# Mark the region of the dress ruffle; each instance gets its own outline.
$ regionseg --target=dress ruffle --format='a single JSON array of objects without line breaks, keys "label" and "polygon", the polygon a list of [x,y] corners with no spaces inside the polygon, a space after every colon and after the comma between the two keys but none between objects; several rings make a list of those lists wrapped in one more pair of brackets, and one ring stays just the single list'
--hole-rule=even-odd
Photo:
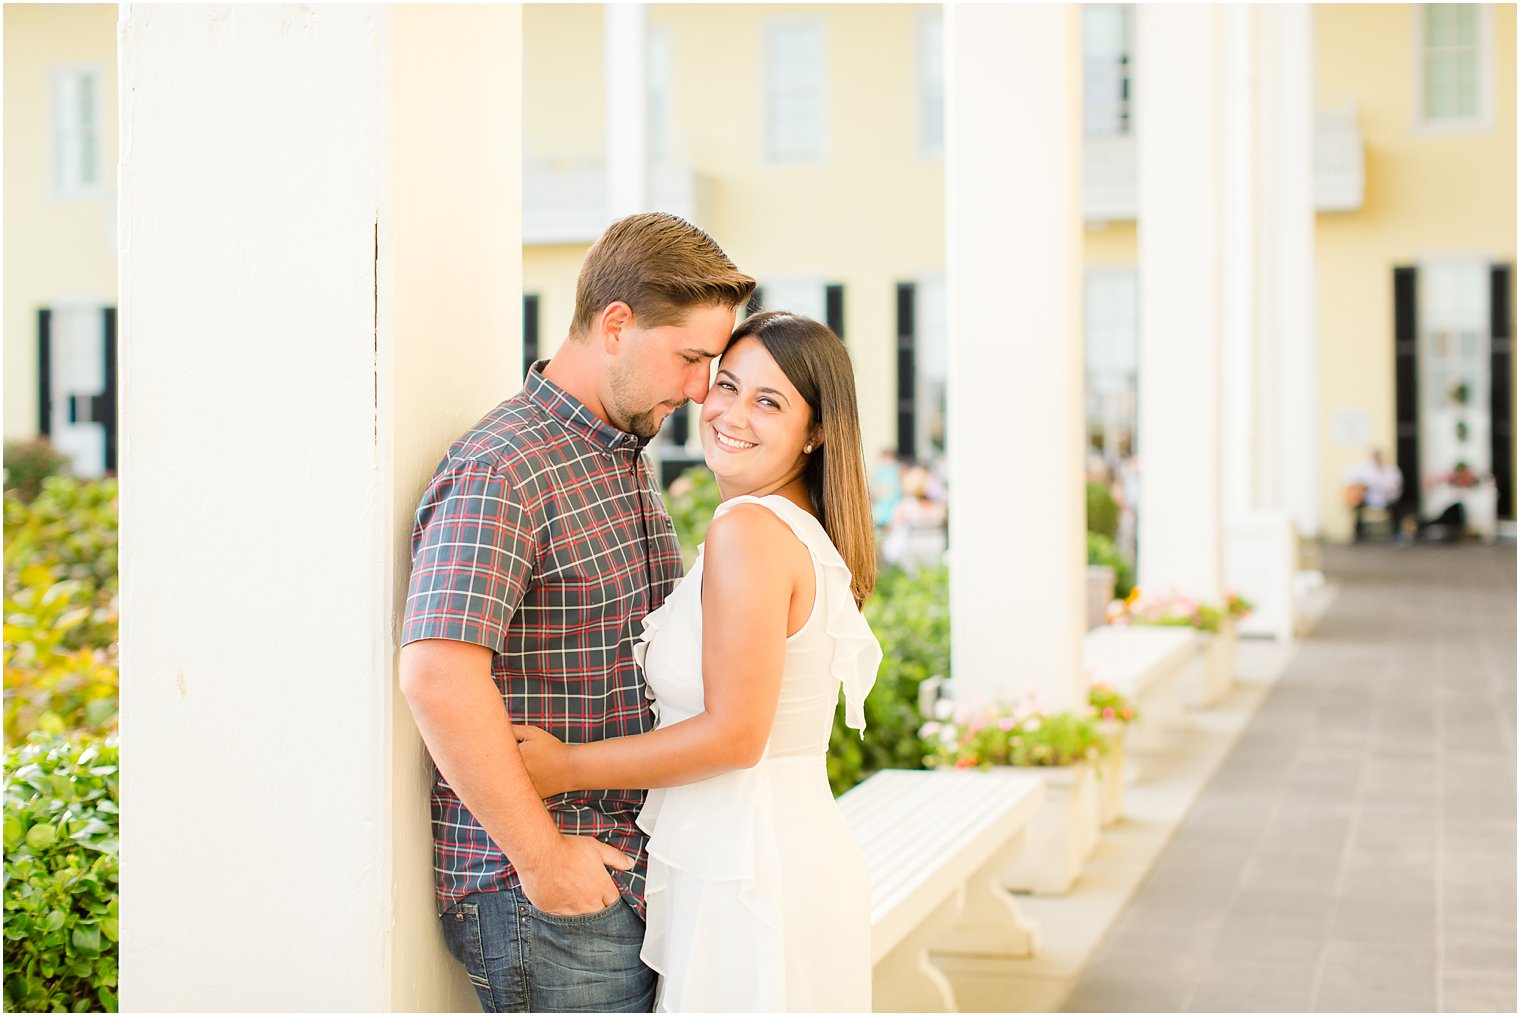
[{"label": "dress ruffle", "polygon": [[[754,1011],[780,1011],[786,1009],[786,971],[782,916],[775,888],[782,883],[780,850],[773,832],[776,822],[770,762],[676,788],[651,790],[637,823],[648,835],[647,923],[642,958],[663,977],[659,1011],[713,1011],[724,998],[750,998]],[[668,978],[674,969],[701,973],[678,980]],[[715,927],[725,928],[721,940],[697,931]],[[667,920],[673,913],[683,916],[679,923]],[[734,952],[734,943],[744,943],[742,954]]]}]

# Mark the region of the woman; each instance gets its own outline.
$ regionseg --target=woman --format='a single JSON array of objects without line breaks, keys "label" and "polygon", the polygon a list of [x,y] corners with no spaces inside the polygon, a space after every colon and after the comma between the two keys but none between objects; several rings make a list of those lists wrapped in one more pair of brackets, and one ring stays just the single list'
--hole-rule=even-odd
[{"label": "woman", "polygon": [[569,746],[532,727],[515,727],[533,783],[544,796],[576,789],[655,788],[638,820],[650,837],[644,961],[661,975],[657,1011],[870,1011],[869,892],[863,861],[830,794],[824,761],[841,686],[849,725],[864,730],[863,700],[874,682],[882,651],[859,610],[875,581],[873,532],[851,364],[840,340],[822,324],[794,315],[773,311],[748,318],[735,332],[700,415],[700,432],[707,462],[723,497],[694,566],[661,608],[647,616],[637,654],[654,700],[659,724],[648,734]]}]

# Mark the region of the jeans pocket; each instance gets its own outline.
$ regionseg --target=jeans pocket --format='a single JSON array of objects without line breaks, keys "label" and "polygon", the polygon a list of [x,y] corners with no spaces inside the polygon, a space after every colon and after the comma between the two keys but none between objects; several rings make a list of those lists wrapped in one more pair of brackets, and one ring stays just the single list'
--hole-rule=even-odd
[{"label": "jeans pocket", "polygon": [[645,924],[622,898],[609,907],[586,915],[554,915],[531,907],[531,936],[529,974],[535,1011],[649,1011],[654,999],[655,974],[640,959]]},{"label": "jeans pocket", "polygon": [[479,990],[489,990],[490,985],[486,972],[478,904],[460,902],[448,909],[442,916],[446,944],[450,952],[465,968],[473,986]]},{"label": "jeans pocket", "polygon": [[620,897],[611,904],[601,910],[579,915],[560,915],[541,910],[528,901],[527,905],[534,920],[554,925],[565,926],[582,926],[608,920],[618,914],[624,905],[624,901]]}]

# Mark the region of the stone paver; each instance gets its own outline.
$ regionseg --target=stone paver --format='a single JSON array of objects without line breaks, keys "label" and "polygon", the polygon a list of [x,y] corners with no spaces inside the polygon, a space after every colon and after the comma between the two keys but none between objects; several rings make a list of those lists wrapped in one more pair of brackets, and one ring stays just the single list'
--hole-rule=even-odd
[{"label": "stone paver", "polygon": [[1065,1011],[1516,1011],[1516,555],[1514,546],[1325,547],[1324,570],[1339,591],[1328,613],[1308,637],[1073,988]]}]

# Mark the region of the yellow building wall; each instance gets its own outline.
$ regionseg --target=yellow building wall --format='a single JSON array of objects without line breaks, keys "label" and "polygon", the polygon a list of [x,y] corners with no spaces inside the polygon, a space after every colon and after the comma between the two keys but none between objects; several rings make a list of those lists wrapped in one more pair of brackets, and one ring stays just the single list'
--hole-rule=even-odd
[{"label": "yellow building wall", "polygon": [[[59,300],[85,299],[108,305],[116,304],[115,200],[118,135],[117,113],[116,5],[4,5],[4,273],[4,434],[7,439],[33,438],[38,432],[37,311]],[[88,65],[99,69],[101,197],[61,200],[51,194],[50,71],[58,65]]]},{"label": "yellow building wall", "polygon": [[[759,278],[809,274],[845,286],[845,339],[856,368],[867,457],[895,443],[895,284],[943,271],[943,161],[918,154],[918,18],[935,5],[872,5],[652,5],[648,13],[649,30],[670,32],[673,149],[713,182],[707,214],[699,224],[719,241],[741,269]],[[601,153],[602,27],[600,7],[527,6],[524,11],[527,152],[543,159]],[[769,22],[800,18],[825,22],[827,74],[826,157],[817,164],[768,164],[764,157],[763,63],[765,27]],[[582,247],[534,246],[524,250],[525,291],[540,294],[541,349],[546,356],[567,330]],[[560,121],[597,122],[592,139],[571,137]]]},{"label": "yellow building wall", "polygon": [[1084,229],[1084,267],[1136,266],[1138,262],[1137,227],[1133,220],[1090,224]]},{"label": "yellow building wall", "polygon": [[1339,500],[1344,471],[1367,454],[1366,447],[1336,444],[1331,427],[1337,409],[1364,409],[1370,418],[1372,443],[1392,455],[1395,433],[1392,273],[1395,266],[1414,264],[1430,255],[1469,254],[1512,264],[1516,249],[1516,26],[1514,5],[1492,5],[1493,77],[1488,83],[1493,103],[1493,130],[1456,134],[1419,133],[1416,121],[1417,5],[1316,5],[1314,9],[1316,92],[1322,109],[1355,100],[1365,141],[1366,176],[1365,205],[1356,212],[1319,214],[1316,228],[1317,302],[1320,359],[1321,507],[1326,537],[1345,538],[1350,532],[1350,516]]}]

